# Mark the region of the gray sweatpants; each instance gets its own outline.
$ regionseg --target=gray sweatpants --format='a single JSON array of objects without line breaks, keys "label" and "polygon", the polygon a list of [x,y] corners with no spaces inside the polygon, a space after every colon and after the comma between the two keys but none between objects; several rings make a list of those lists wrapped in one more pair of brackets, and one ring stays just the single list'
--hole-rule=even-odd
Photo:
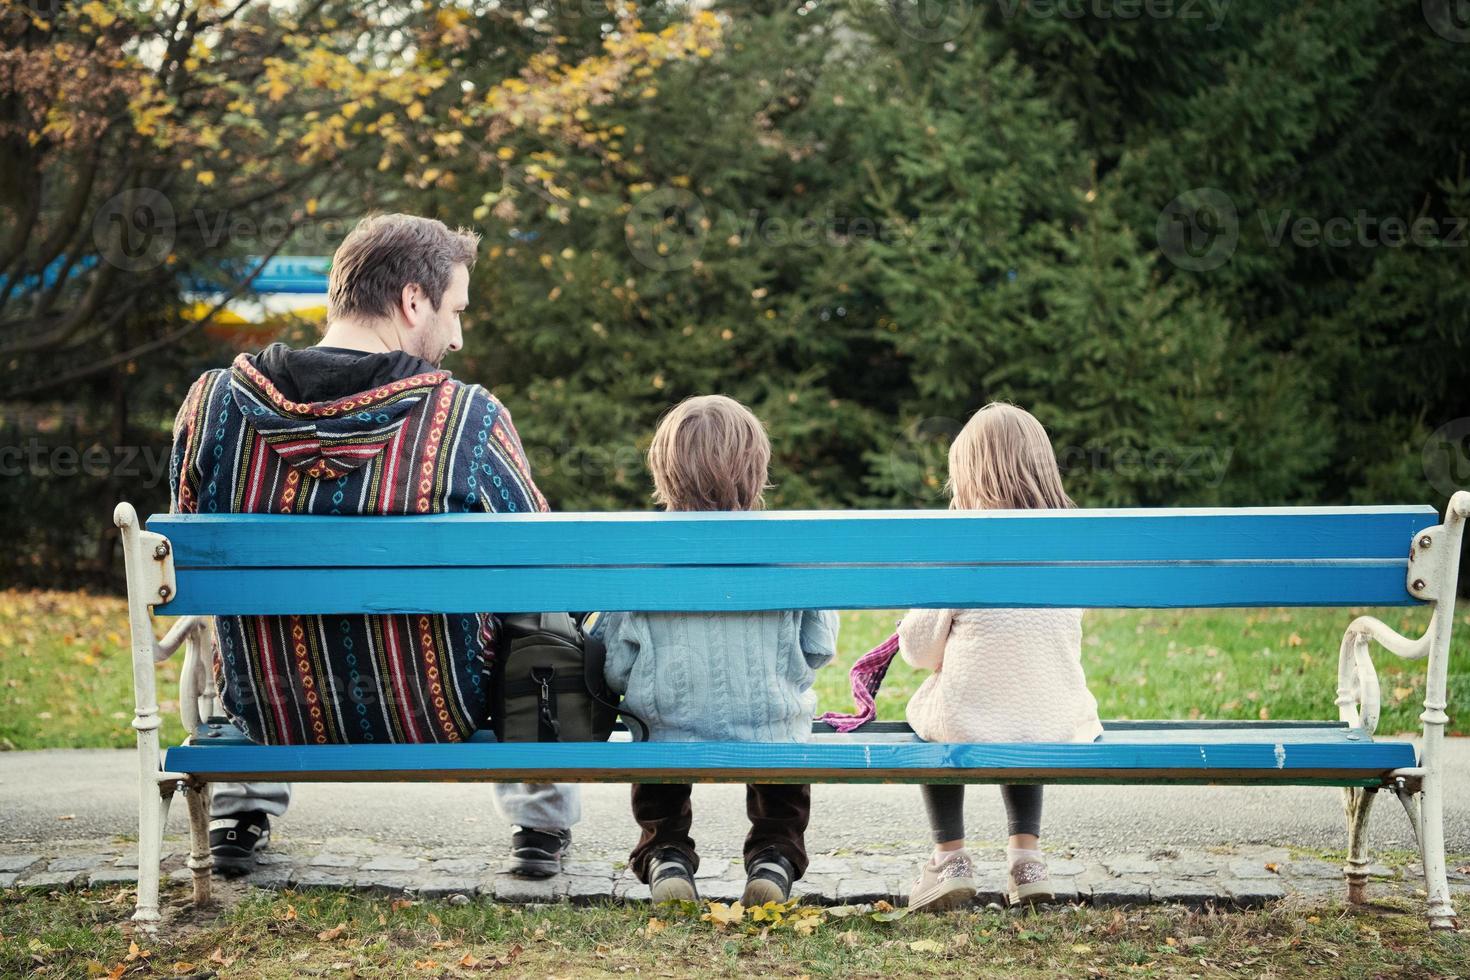
[{"label": "gray sweatpants", "polygon": [[[541,830],[569,829],[581,819],[580,793],[577,784],[508,784],[498,783],[493,786],[496,809],[507,822],[526,828]],[[285,814],[291,798],[291,784],[270,782],[221,782],[212,784],[211,813],[213,817],[225,817],[253,810],[260,810],[278,818]]]}]

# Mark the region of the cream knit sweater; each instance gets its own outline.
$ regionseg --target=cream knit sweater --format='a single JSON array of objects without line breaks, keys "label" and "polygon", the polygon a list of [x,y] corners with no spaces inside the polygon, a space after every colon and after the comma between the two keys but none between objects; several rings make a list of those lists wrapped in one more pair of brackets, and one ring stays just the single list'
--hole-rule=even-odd
[{"label": "cream knit sweater", "polygon": [[1076,609],[911,609],[898,628],[901,656],[913,667],[934,671],[909,701],[906,719],[919,737],[927,741],[964,742],[1090,742],[1102,733],[1096,701],[1087,686],[1081,662],[1081,611]]}]

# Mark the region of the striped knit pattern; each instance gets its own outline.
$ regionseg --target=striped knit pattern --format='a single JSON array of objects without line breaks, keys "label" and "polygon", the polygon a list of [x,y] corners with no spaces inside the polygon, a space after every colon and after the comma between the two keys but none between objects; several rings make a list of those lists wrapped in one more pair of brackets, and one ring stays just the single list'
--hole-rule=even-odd
[{"label": "striped knit pattern", "polygon": [[[454,381],[446,371],[428,372],[332,402],[296,403],[285,398],[244,354],[229,369],[207,372],[192,386],[175,422],[171,478],[174,509],[182,513],[266,513],[312,515],[546,511],[507,410],[483,388]],[[253,740],[266,745],[462,741],[485,724],[488,708],[487,672],[493,652],[494,620],[489,613],[448,614],[219,617],[215,671],[226,713]]]}]

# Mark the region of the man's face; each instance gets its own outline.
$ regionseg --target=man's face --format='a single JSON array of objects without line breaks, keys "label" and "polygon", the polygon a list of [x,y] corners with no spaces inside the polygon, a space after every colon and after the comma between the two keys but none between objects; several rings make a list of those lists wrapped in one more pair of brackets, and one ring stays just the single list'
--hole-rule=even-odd
[{"label": "man's face", "polygon": [[447,352],[460,350],[463,345],[461,317],[467,306],[469,275],[465,265],[457,265],[452,268],[449,282],[437,310],[433,306],[422,293],[408,312],[411,328],[405,350],[439,367]]}]

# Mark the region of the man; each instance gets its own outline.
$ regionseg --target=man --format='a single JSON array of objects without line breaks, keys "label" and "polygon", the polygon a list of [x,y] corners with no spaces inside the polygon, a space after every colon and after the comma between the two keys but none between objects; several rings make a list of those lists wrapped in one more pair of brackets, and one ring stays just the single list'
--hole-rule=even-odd
[{"label": "man", "polygon": [[[275,343],[256,356],[239,355],[230,369],[206,372],[192,387],[176,419],[170,476],[174,511],[188,513],[236,512],[314,515],[546,511],[508,411],[482,387],[458,382],[438,366],[446,354],[462,347],[461,323],[479,236],[424,217],[390,214],[366,218],[348,235],[332,259],[326,330],[318,346],[297,351]],[[486,669],[493,654],[494,617],[483,612],[449,615],[219,617],[215,669],[225,712],[251,739],[266,744],[305,744],[462,741],[483,724],[488,708]],[[496,785],[496,803],[514,829],[510,870],[535,877],[558,874],[581,806],[575,785]],[[227,874],[246,873],[269,838],[269,817],[283,815],[291,797],[286,783],[215,784],[212,800],[211,846],[216,868]]]}]

